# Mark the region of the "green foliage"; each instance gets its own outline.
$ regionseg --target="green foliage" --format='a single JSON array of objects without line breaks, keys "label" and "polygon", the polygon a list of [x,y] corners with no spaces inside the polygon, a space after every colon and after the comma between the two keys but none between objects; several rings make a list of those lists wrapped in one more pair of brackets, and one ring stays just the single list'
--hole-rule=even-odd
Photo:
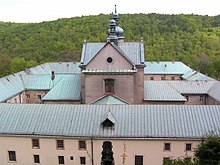
[{"label": "green foliage", "polygon": [[[191,15],[182,15],[146,14],[122,14],[119,21],[120,25],[124,29],[126,41],[139,41],[142,36],[145,42],[145,50],[146,60],[179,60],[189,65],[193,68],[199,70],[203,73],[207,73],[211,76],[220,77],[219,62],[220,64],[220,16],[211,17],[207,16]],[[18,71],[23,68],[47,62],[58,61],[79,61],[81,53],[82,45],[84,38],[89,42],[105,42],[107,38],[107,31],[109,27],[110,15],[105,15],[101,14],[97,16],[86,16],[61,19],[54,21],[38,23],[26,23],[22,24],[14,23],[8,23],[0,22],[0,76],[2,76],[9,73]],[[22,67],[18,67],[15,63],[19,63],[20,62]],[[12,63],[13,58],[19,58],[20,60],[17,59]],[[13,64],[15,66],[9,66]]]},{"label": "green foliage", "polygon": [[213,137],[209,137],[205,142],[200,144],[200,145],[196,151],[195,155],[198,159],[199,161],[199,165],[219,165],[220,163],[220,139],[218,138]]},{"label": "green foliage", "polygon": [[196,159],[192,159],[191,157],[187,157],[185,158],[171,159],[167,159],[164,163],[164,165],[199,165],[198,162],[198,160]]},{"label": "green foliage", "polygon": [[216,137],[212,136],[210,137],[209,137],[203,142],[199,145],[195,152],[194,156],[196,156],[193,159],[189,157],[185,158],[171,159],[166,159],[164,163],[164,165],[220,165],[220,139]]}]

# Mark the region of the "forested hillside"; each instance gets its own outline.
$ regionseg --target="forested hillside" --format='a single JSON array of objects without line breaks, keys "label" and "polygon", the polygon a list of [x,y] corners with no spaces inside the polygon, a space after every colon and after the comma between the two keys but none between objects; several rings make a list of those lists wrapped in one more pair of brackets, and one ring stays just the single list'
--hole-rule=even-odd
[{"label": "forested hillside", "polygon": [[[220,77],[220,16],[211,17],[207,16],[189,15],[172,15],[150,14],[121,14],[119,22],[121,27],[125,30],[125,37],[126,41],[139,41],[142,36],[145,42],[145,60],[179,60],[193,68],[214,77]],[[0,76],[19,71],[42,63],[56,61],[79,61],[80,57],[83,40],[85,39],[89,42],[105,42],[107,37],[107,31],[109,27],[110,15],[105,15],[101,14],[97,16],[86,16],[61,19],[54,21],[38,23],[26,23],[24,24],[0,22]]]}]

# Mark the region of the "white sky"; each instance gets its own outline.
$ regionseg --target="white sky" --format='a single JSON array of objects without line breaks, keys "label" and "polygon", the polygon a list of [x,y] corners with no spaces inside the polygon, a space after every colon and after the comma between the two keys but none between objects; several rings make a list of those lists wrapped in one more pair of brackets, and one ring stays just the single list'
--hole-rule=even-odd
[{"label": "white sky", "polygon": [[0,0],[0,21],[9,22],[38,22],[55,20],[61,18],[68,18],[77,16],[88,15],[97,15],[101,13],[105,14],[109,14],[114,11],[114,5],[117,4],[117,10],[119,14],[126,13],[149,13],[172,14],[192,14],[207,15],[212,16],[220,14],[220,0],[82,0],[78,1],[74,0]]}]

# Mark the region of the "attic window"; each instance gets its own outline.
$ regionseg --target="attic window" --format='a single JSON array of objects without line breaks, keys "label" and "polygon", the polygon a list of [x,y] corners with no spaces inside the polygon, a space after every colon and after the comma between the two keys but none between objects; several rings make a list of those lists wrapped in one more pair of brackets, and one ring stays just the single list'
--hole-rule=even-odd
[{"label": "attic window", "polygon": [[106,119],[106,120],[102,122],[103,127],[111,127],[115,124],[113,122],[108,119]]},{"label": "attic window", "polygon": [[110,57],[108,57],[107,60],[108,63],[112,63],[113,61],[114,60]]}]

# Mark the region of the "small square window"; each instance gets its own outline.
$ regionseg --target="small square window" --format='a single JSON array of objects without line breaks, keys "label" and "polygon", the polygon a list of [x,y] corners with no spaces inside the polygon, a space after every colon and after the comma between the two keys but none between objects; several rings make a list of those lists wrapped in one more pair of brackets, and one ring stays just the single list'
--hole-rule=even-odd
[{"label": "small square window", "polygon": [[154,80],[154,77],[150,77],[150,80]]},{"label": "small square window", "polygon": [[86,163],[86,158],[84,157],[80,157],[80,165],[85,165]]},{"label": "small square window", "polygon": [[86,149],[86,141],[79,141],[79,149]]},{"label": "small square window", "polygon": [[39,139],[32,139],[32,148],[40,148]]},{"label": "small square window", "polygon": [[39,155],[34,155],[34,163],[40,163],[40,159]]},{"label": "small square window", "polygon": [[191,151],[192,149],[192,144],[190,143],[186,143],[185,150],[187,151]]},{"label": "small square window", "polygon": [[40,100],[41,100],[42,96],[41,95],[37,95],[37,99]]},{"label": "small square window", "polygon": [[30,98],[30,94],[26,94],[26,96],[29,100]]},{"label": "small square window", "polygon": [[141,155],[135,155],[135,165],[143,165],[143,156]]},{"label": "small square window", "polygon": [[164,151],[170,151],[171,147],[171,144],[169,143],[164,143]]},{"label": "small square window", "polygon": [[64,141],[62,140],[57,140],[57,149],[64,149]]},{"label": "small square window", "polygon": [[74,157],[72,156],[70,156],[70,160],[74,160]]},{"label": "small square window", "polygon": [[165,77],[161,77],[161,80],[165,80]]},{"label": "small square window", "polygon": [[204,96],[200,96],[200,101],[204,101]]},{"label": "small square window", "polygon": [[58,164],[64,164],[64,156],[58,156]]},{"label": "small square window", "polygon": [[175,80],[175,77],[171,77],[171,80]]},{"label": "small square window", "polygon": [[11,161],[15,162],[16,160],[16,152],[14,151],[8,151],[9,161]]}]

